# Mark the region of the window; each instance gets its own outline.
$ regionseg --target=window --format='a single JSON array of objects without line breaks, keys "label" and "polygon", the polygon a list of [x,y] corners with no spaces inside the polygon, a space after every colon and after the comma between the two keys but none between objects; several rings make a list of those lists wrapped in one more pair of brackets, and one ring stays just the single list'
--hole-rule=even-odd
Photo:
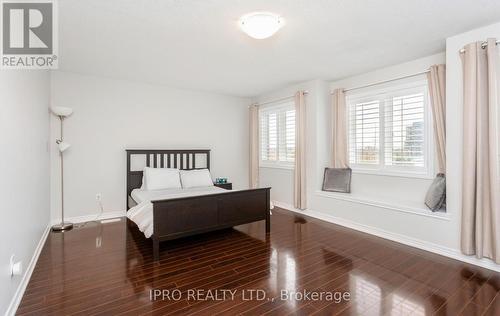
[{"label": "window", "polygon": [[293,103],[279,106],[264,108],[259,111],[260,119],[260,162],[261,166],[274,167],[284,167],[289,168],[293,167],[295,156],[295,111]]},{"label": "window", "polygon": [[417,81],[406,85],[394,86],[381,90],[361,94],[353,94],[348,96],[349,161],[354,171],[380,174],[412,176],[432,176],[432,146],[430,114],[426,81]]}]

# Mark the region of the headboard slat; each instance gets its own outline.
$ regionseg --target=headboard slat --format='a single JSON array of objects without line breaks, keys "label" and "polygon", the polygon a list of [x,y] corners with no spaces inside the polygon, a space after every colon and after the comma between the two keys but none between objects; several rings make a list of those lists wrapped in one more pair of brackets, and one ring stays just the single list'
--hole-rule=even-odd
[{"label": "headboard slat", "polygon": [[[128,202],[128,198],[133,189],[141,187],[142,184],[143,170],[135,171],[131,171],[131,155],[145,155],[146,159],[146,166],[150,168],[151,162],[151,155],[153,155],[153,167],[165,167],[165,157],[166,159],[166,168],[172,168],[172,158],[174,159],[173,164],[173,168],[178,168],[183,170],[200,169],[210,169],[210,149],[168,150],[138,149],[126,149],[127,157],[127,210],[129,207]],[[197,168],[195,156],[200,154],[206,156],[206,164]],[[184,155],[186,155],[186,164],[184,164]],[[160,162],[158,164],[158,154],[160,158]],[[178,159],[180,159],[179,163],[178,167]],[[193,162],[190,164],[190,160]]]}]

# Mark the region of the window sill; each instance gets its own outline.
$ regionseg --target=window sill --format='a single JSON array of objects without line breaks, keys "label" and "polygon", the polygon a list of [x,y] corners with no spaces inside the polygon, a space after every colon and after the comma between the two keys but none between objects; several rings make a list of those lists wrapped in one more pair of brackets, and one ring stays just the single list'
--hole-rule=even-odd
[{"label": "window sill", "polygon": [[351,194],[347,194],[331,192],[319,191],[314,192],[316,196],[328,198],[350,202],[382,208],[395,211],[434,218],[442,220],[451,221],[451,213],[435,212],[430,211],[422,202],[422,205],[414,203],[414,205],[405,205],[397,203],[375,200],[357,196]]},{"label": "window sill", "polygon": [[414,179],[418,179],[433,180],[435,176],[427,174],[423,173],[410,173],[396,172],[392,172],[376,170],[364,169],[360,169],[352,168],[352,173],[355,174],[364,174],[380,176],[396,177],[403,178]]},{"label": "window sill", "polygon": [[279,169],[292,170],[294,170],[294,165],[275,164],[262,164],[262,162],[259,166],[259,168]]}]

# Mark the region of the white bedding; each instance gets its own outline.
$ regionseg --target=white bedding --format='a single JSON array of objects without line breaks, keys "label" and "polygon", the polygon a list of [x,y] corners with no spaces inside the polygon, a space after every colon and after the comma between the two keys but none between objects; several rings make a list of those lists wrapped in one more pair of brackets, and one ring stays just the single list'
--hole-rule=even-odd
[{"label": "white bedding", "polygon": [[131,196],[138,204],[127,211],[127,217],[135,223],[136,223],[141,232],[143,232],[148,239],[153,233],[153,205],[151,201],[203,195],[232,192],[230,190],[226,190],[215,186],[209,186],[207,187],[198,187],[183,189],[147,190],[135,189],[131,192]]}]

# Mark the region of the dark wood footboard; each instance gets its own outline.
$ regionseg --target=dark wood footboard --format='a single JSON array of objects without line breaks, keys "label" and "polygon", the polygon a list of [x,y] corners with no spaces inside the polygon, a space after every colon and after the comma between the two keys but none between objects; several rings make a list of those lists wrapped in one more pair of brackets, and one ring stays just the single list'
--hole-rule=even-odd
[{"label": "dark wood footboard", "polygon": [[[266,220],[266,232],[270,232],[270,188],[254,189],[228,192],[202,196],[197,196],[164,200],[153,201],[153,232],[152,236],[155,260],[159,259],[159,242],[164,241],[249,223],[262,220]],[[130,196],[133,190],[141,187],[143,178],[142,167],[132,170],[133,159],[142,159],[144,166],[158,168],[176,168],[181,170],[210,169],[210,149],[183,149],[179,150],[165,149],[127,149],[127,209],[136,204]]]},{"label": "dark wood footboard", "polygon": [[200,196],[153,201],[153,236],[152,234],[154,258],[158,261],[159,255],[159,243],[165,241],[206,232],[218,230],[262,220],[266,220],[266,233],[270,232],[270,188],[255,189],[236,191]]}]

